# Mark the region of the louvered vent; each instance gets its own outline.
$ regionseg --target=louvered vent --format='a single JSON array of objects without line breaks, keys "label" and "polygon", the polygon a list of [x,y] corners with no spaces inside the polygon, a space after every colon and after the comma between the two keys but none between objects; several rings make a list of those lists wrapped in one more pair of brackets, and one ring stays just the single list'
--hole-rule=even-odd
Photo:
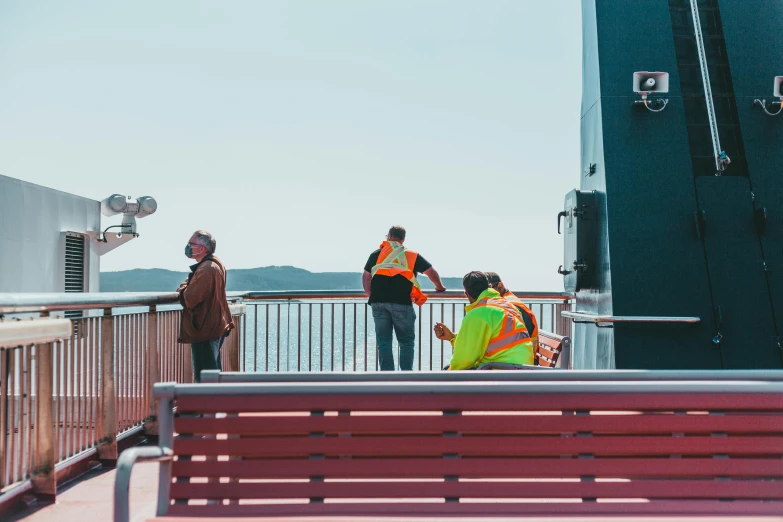
[{"label": "louvered vent", "polygon": [[85,288],[85,275],[84,271],[85,257],[85,237],[79,234],[67,233],[65,239],[65,292],[83,292]]},{"label": "louvered vent", "polygon": [[[85,289],[85,236],[74,233],[66,233],[65,242],[65,292],[83,292]],[[77,338],[79,334],[79,321],[75,320],[83,316],[82,311],[66,311],[64,314],[65,318],[73,319],[73,326],[74,338]]]}]

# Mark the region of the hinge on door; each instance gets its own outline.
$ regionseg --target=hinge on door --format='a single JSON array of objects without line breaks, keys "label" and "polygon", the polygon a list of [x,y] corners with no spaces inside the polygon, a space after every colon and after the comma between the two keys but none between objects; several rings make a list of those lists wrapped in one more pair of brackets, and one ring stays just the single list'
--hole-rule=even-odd
[{"label": "hinge on door", "polygon": [[694,219],[696,230],[696,234],[698,239],[703,239],[706,232],[706,211],[702,210],[694,212]]}]

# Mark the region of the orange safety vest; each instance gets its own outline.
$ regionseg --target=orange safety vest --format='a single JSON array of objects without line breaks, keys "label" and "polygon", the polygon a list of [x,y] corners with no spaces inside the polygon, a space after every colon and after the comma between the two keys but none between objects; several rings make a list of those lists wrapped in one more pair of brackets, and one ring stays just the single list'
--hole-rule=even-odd
[{"label": "orange safety vest", "polygon": [[371,276],[374,277],[377,275],[391,277],[397,275],[401,275],[407,279],[412,283],[411,295],[412,301],[416,305],[421,306],[426,303],[427,297],[422,291],[413,271],[419,253],[404,248],[400,243],[396,242],[384,241],[380,246],[381,250],[378,257],[378,263],[371,269]]},{"label": "orange safety vest", "polygon": [[[536,343],[538,338],[538,325],[534,314],[516,295],[509,291],[507,291],[502,297],[519,309],[523,316],[523,319],[526,325],[530,322],[533,326],[531,337]],[[535,346],[533,347],[536,349],[539,347]]]},{"label": "orange safety vest", "polygon": [[475,304],[474,309],[485,306],[490,306],[502,309],[505,313],[505,318],[500,332],[497,336],[490,338],[484,354],[484,356],[490,356],[499,352],[510,349],[529,341],[530,338],[521,313],[516,307],[510,304],[503,298],[491,298],[482,300]]}]

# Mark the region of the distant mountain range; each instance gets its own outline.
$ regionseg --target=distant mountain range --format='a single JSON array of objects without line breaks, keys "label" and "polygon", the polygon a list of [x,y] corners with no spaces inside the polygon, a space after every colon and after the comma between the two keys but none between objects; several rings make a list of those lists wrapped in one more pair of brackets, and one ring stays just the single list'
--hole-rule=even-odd
[{"label": "distant mountain range", "polygon": [[[330,272],[316,273],[290,266],[271,266],[249,269],[229,269],[227,277],[227,291],[298,290],[356,290],[362,288],[361,272]],[[100,291],[105,292],[161,292],[174,291],[187,277],[187,272],[178,272],[161,269],[135,269],[126,271],[110,272],[101,272],[100,277]],[[443,278],[444,285],[452,290],[461,288],[461,278]],[[432,290],[435,286],[424,276],[420,276],[419,280],[423,288]]]}]

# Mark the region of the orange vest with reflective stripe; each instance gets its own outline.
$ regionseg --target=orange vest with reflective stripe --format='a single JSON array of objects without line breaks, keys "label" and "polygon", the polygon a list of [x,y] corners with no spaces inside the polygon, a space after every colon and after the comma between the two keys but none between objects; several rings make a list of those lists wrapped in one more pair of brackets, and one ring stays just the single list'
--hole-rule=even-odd
[{"label": "orange vest with reflective stripe", "polygon": [[505,318],[500,331],[497,336],[490,338],[484,354],[484,356],[490,356],[499,352],[510,349],[529,341],[530,338],[521,313],[515,306],[509,303],[504,298],[492,298],[479,301],[474,307],[474,309],[485,306],[490,306],[502,309],[505,313]]},{"label": "orange vest with reflective stripe", "polygon": [[371,272],[372,278],[377,275],[389,277],[401,275],[407,279],[412,283],[411,296],[413,303],[419,306],[425,304],[427,297],[422,291],[413,271],[418,255],[416,252],[405,249],[402,245],[397,242],[384,241],[380,246],[381,250],[379,254],[377,264],[372,268]]},{"label": "orange vest with reflective stripe", "polygon": [[527,316],[533,325],[532,332],[529,332],[534,342],[534,349],[538,348],[537,344],[538,336],[538,327],[536,318],[532,311],[515,295],[512,292],[508,291],[502,297],[519,309],[522,314]]}]

